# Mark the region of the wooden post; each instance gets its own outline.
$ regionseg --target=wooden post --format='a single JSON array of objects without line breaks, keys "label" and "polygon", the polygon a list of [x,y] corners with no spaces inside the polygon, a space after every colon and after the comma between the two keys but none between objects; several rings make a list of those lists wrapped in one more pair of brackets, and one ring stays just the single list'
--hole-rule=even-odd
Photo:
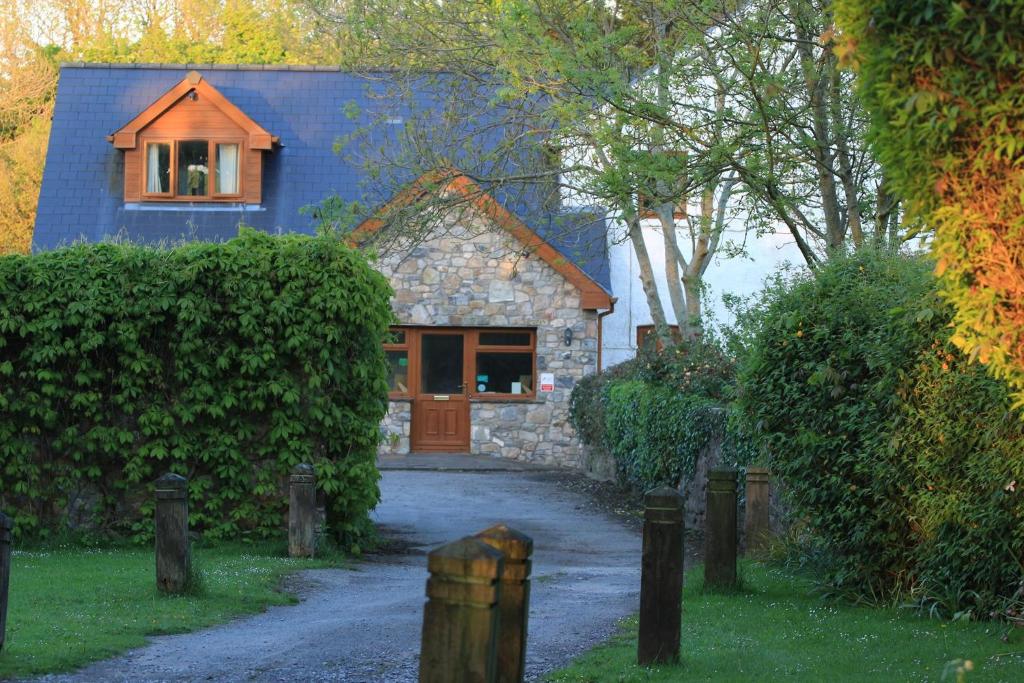
[{"label": "wooden post", "polygon": [[168,473],[156,480],[156,517],[155,522],[156,544],[156,570],[158,590],[165,593],[180,593],[185,589],[189,576],[190,554],[188,534],[188,506],[187,495],[188,479],[176,474]]},{"label": "wooden post", "polygon": [[645,513],[643,533],[642,566],[637,662],[641,665],[678,662],[679,657],[681,618],[681,596],[683,577],[683,499],[674,488],[663,487],[648,492],[645,497]]},{"label": "wooden post", "polygon": [[499,623],[497,653],[497,683],[519,683],[524,680],[528,622],[531,562],[533,543],[531,538],[503,524],[497,524],[477,534],[476,538],[502,553],[504,557],[504,567],[501,579],[499,607]]},{"label": "wooden post", "polygon": [[5,640],[11,558],[11,533],[14,521],[0,511],[0,651],[2,651]]},{"label": "wooden post", "polygon": [[737,474],[734,468],[714,468],[709,473],[707,493],[705,564],[705,586],[713,588],[730,588],[736,586],[737,576],[737,531],[736,492]]},{"label": "wooden post", "polygon": [[429,578],[426,585],[427,602],[424,608],[419,675],[419,683],[494,683],[496,679],[497,632],[499,623],[500,582],[504,566],[503,554],[478,539],[467,537],[436,549],[428,555]]},{"label": "wooden post", "polygon": [[289,557],[313,557],[315,548],[316,519],[317,515],[316,502],[315,479],[313,467],[308,464],[299,464],[294,468],[290,477],[289,514]]},{"label": "wooden post", "polygon": [[769,514],[770,508],[770,482],[768,469],[757,467],[748,467],[746,475],[746,504],[744,524],[745,552],[749,555],[757,555],[761,553],[768,547],[771,535]]}]

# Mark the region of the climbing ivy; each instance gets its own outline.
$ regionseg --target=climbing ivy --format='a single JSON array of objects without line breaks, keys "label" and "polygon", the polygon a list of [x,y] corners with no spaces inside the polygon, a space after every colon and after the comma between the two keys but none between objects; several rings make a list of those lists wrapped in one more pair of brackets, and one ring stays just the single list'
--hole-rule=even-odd
[{"label": "climbing ivy", "polygon": [[330,529],[343,540],[360,534],[379,495],[374,460],[387,393],[381,340],[391,320],[388,284],[360,255],[335,241],[294,235],[277,237],[246,229],[237,238],[222,244],[197,243],[166,250],[119,244],[81,245],[37,255],[0,257],[0,507],[15,517],[19,536],[45,537],[70,524],[144,540],[151,533],[152,481],[167,470],[189,477],[190,522],[193,528],[216,539],[278,534],[285,521],[287,474],[298,462],[312,462],[327,502]]},{"label": "climbing ivy", "polygon": [[633,380],[613,383],[607,389],[606,427],[609,449],[625,481],[642,491],[662,484],[676,487],[693,476],[700,453],[711,440],[725,432],[725,411],[708,398],[695,394],[682,394],[670,387]]},{"label": "climbing ivy", "polygon": [[663,485],[677,486],[693,477],[700,453],[715,440],[722,442],[722,461],[731,464],[748,464],[756,455],[731,405],[735,370],[734,363],[713,340],[690,340],[660,351],[653,348],[642,349],[635,359],[617,365],[600,374],[585,378],[576,385],[570,398],[570,420],[584,444],[613,457],[621,480],[640,491]]}]

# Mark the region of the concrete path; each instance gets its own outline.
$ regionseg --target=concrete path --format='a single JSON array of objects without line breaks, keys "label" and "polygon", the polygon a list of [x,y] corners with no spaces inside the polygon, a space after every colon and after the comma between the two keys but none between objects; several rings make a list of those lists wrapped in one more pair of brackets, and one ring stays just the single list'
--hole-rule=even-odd
[{"label": "concrete path", "polygon": [[388,471],[383,472],[381,504],[374,516],[387,534],[412,548],[405,554],[370,558],[352,570],[310,570],[299,574],[301,605],[273,608],[262,614],[198,633],[154,638],[150,646],[86,668],[75,674],[44,679],[64,683],[87,681],[336,681],[378,683],[416,680],[426,569],[426,550],[502,521],[534,537],[535,547],[528,648],[528,678],[535,678],[560,666],[613,633],[617,621],[638,609],[640,534],[595,509],[589,498],[563,490],[556,481],[565,474],[543,472]]}]

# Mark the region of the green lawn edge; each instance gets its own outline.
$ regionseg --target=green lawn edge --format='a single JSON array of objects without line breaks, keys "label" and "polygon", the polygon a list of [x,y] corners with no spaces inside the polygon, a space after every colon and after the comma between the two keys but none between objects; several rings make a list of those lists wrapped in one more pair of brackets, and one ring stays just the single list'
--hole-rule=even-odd
[{"label": "green lawn edge", "polygon": [[813,582],[777,568],[750,562],[742,565],[743,589],[730,595],[704,592],[701,566],[687,572],[684,589],[680,664],[648,668],[636,666],[637,617],[625,619],[617,635],[546,678],[551,683],[617,683],[713,680],[718,681],[945,681],[1024,681],[1024,628],[1009,632],[1008,643],[1001,640],[1008,628],[995,622],[953,622],[926,618],[909,609],[854,606],[825,600],[815,594]]},{"label": "green lawn edge", "polygon": [[149,636],[190,632],[241,616],[260,612],[271,606],[297,603],[296,597],[279,590],[283,577],[295,571],[341,565],[340,556],[312,560],[286,558],[283,545],[259,545],[229,544],[212,547],[193,547],[194,562],[201,572],[203,589],[201,595],[163,596],[155,588],[155,559],[151,549],[63,549],[13,552],[6,640],[0,655],[0,680],[73,670],[146,644]]}]

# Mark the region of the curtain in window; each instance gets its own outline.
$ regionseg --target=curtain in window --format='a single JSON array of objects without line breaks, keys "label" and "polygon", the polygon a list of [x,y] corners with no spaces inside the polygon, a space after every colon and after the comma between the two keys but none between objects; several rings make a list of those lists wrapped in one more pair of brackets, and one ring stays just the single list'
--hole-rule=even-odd
[{"label": "curtain in window", "polygon": [[160,154],[162,145],[156,144],[150,144],[147,148],[148,152],[147,169],[147,192],[152,193],[162,193],[167,191],[161,184],[161,175]]},{"label": "curtain in window", "polygon": [[238,144],[217,144],[217,151],[216,170],[217,180],[216,193],[221,194],[238,194],[239,148]]}]

